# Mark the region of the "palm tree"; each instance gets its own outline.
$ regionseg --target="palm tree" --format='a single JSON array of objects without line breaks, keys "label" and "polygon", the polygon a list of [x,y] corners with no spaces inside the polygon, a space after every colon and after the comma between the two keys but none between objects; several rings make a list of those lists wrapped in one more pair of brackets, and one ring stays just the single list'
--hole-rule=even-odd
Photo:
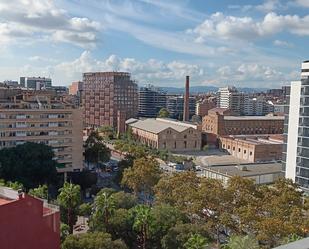
[{"label": "palm tree", "polygon": [[96,197],[95,200],[94,205],[95,211],[99,217],[102,217],[104,223],[106,228],[108,228],[109,220],[110,217],[113,213],[115,209],[115,202],[113,196],[104,191],[105,192],[99,192]]},{"label": "palm tree", "polygon": [[247,235],[248,236],[232,236],[227,244],[224,248],[227,249],[259,249],[259,245],[257,240],[251,236]]},{"label": "palm tree", "polygon": [[57,199],[60,206],[61,207],[65,209],[67,213],[67,223],[70,229],[70,233],[74,232],[73,231],[74,219],[73,214],[76,213],[78,208],[81,201],[80,187],[79,185],[75,185],[71,183],[65,182],[62,188],[59,189],[60,193]]},{"label": "palm tree", "polygon": [[185,244],[184,247],[187,249],[206,249],[208,246],[207,239],[202,236],[199,234],[192,234],[188,240]]},{"label": "palm tree", "polygon": [[147,206],[143,205],[137,205],[133,210],[134,218],[133,229],[140,233],[140,238],[141,248],[146,249],[146,246],[147,240],[149,237],[149,231],[150,227],[153,222],[153,217],[151,213],[151,208]]}]

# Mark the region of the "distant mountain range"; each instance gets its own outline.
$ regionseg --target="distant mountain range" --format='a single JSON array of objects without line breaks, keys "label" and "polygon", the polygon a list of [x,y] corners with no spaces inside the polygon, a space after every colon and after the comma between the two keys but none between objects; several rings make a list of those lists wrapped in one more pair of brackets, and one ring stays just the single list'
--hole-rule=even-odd
[{"label": "distant mountain range", "polygon": [[[199,93],[216,92],[219,88],[220,87],[210,86],[191,86],[190,89],[190,93]],[[171,94],[179,94],[184,93],[184,88],[170,87],[159,87],[163,90]],[[261,92],[265,92],[270,89],[268,88],[251,88],[245,87],[247,88],[237,88],[239,91],[249,93]]]}]

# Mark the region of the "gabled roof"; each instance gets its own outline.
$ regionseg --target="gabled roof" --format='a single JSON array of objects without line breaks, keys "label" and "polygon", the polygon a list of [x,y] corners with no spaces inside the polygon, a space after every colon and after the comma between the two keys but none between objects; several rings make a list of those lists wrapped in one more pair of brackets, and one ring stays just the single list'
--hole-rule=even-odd
[{"label": "gabled roof", "polygon": [[130,124],[128,124],[132,127],[147,131],[152,133],[157,134],[169,128],[174,130],[178,132],[182,132],[188,129],[192,128],[193,127],[189,127],[181,122],[177,122],[177,124],[169,122],[165,122],[161,120],[148,118],[150,119],[139,120]]}]

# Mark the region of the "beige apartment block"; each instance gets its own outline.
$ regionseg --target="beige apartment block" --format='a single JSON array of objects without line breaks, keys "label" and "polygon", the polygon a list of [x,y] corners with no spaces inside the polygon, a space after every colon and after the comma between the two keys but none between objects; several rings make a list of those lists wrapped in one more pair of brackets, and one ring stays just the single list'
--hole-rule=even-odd
[{"label": "beige apartment block", "polygon": [[0,100],[0,149],[10,147],[29,142],[43,143],[52,147],[58,164],[57,166],[58,172],[63,172],[80,171],[83,167],[83,151],[82,128],[82,111],[70,104],[66,103],[47,93],[36,91],[30,92],[28,91],[7,100],[3,99]]},{"label": "beige apartment block", "polygon": [[151,118],[147,119],[139,120],[135,119],[127,120],[127,125],[131,128],[134,139],[138,141],[147,146],[161,150],[166,150],[174,152],[191,151],[197,151],[201,149],[201,132],[199,131],[197,126],[186,122],[181,122],[168,119],[164,119],[160,118],[152,119]]},{"label": "beige apartment block", "polygon": [[283,138],[279,139],[277,137],[265,136],[266,135],[258,136],[232,136],[222,137],[219,138],[220,142],[220,148],[226,151],[230,154],[237,158],[251,162],[260,162],[282,160],[283,142]]}]

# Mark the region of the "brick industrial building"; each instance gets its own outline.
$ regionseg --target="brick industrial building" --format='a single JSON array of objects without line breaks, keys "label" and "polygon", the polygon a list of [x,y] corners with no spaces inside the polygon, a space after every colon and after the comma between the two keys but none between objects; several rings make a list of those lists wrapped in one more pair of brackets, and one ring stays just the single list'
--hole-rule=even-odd
[{"label": "brick industrial building", "polygon": [[284,116],[233,116],[229,109],[221,108],[215,108],[211,110],[210,109],[207,116],[204,116],[202,128],[204,132],[213,134],[217,136],[236,135],[273,134],[283,134],[284,122]]},{"label": "brick industrial building", "polygon": [[179,151],[197,151],[201,149],[201,133],[196,125],[190,124],[185,122],[181,122],[169,119],[164,119],[158,118],[156,119],[146,119],[142,120],[132,119],[126,121],[127,125],[131,128],[133,136],[136,140],[144,144],[153,148],[172,151],[174,152]]},{"label": "brick industrial building", "polygon": [[1,249],[60,249],[60,213],[58,207],[47,203],[41,200],[23,193],[19,193],[11,189],[4,187],[0,187],[0,233]]},{"label": "brick industrial building", "polygon": [[[16,91],[8,92],[3,88],[4,92],[0,96],[0,149],[7,147],[11,147],[28,142],[32,142],[43,143],[52,147],[55,154],[55,158],[58,163],[58,172],[63,172],[78,171],[82,169],[83,154],[82,131],[82,111],[71,104],[66,102],[60,97],[49,91]],[[3,91],[0,88],[0,93]]]},{"label": "brick industrial building", "polygon": [[125,120],[138,115],[138,86],[131,78],[130,74],[125,72],[90,72],[83,74],[84,90],[83,94],[84,112],[84,120],[86,126],[94,127],[98,127],[106,125],[118,129],[123,129]]},{"label": "brick industrial building", "polygon": [[251,162],[260,162],[267,161],[282,160],[283,142],[283,137],[276,136],[258,135],[253,136],[251,135],[239,135],[237,136],[232,135],[228,136],[219,138],[220,142],[220,148],[237,158]]}]

